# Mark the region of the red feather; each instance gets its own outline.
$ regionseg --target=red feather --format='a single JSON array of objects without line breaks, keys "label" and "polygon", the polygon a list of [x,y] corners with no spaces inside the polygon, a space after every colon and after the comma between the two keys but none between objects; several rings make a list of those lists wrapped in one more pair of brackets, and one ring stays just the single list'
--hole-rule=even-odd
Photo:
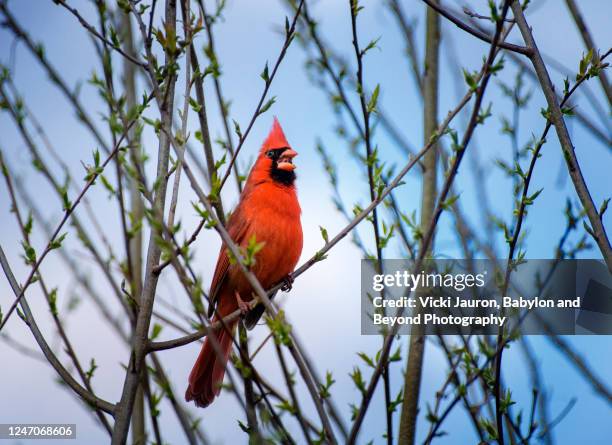
[{"label": "red feather", "polygon": [[261,150],[264,151],[271,148],[276,148],[291,147],[287,141],[283,131],[277,118],[275,117],[273,121],[273,125],[271,130],[267,138],[264,142],[262,146]]},{"label": "red feather", "polygon": [[[264,288],[268,288],[282,280],[293,271],[302,251],[303,239],[300,218],[300,209],[294,184],[280,182],[274,179],[271,173],[274,160],[267,155],[270,150],[287,149],[286,153],[296,154],[291,148],[276,117],[272,128],[249,175],[238,205],[227,223],[228,232],[233,241],[245,249],[253,235],[258,243],[264,242],[263,249],[255,255],[256,262],[251,269]],[[189,377],[189,384],[185,396],[187,401],[193,400],[198,406],[207,407],[219,393],[225,371],[225,367],[231,351],[233,338],[237,321],[222,329],[218,329],[207,337]],[[230,263],[226,251],[226,246],[222,244],[210,288],[211,305],[209,309],[209,317],[217,309],[212,319],[213,323],[238,309],[235,293],[239,293],[243,301],[251,301],[253,290],[238,266]]]}]

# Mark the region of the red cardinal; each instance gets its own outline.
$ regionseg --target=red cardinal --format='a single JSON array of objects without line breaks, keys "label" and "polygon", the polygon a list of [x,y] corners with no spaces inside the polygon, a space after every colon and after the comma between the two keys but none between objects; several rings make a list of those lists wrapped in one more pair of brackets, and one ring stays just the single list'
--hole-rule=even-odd
[{"label": "red cardinal", "polygon": [[[265,242],[263,249],[255,255],[256,262],[251,269],[262,285],[266,289],[290,276],[301,254],[303,239],[300,217],[301,212],[297,197],[293,159],[298,154],[289,145],[276,117],[270,132],[249,175],[238,205],[228,220],[227,229],[233,241],[244,249],[253,235],[258,243]],[[207,407],[219,393],[224,376],[226,364],[232,348],[232,341],[238,321],[227,323],[227,329],[220,328],[207,337],[189,377],[189,384],[185,396],[187,401],[193,400],[197,406]],[[252,289],[238,265],[230,263],[225,245],[222,244],[211,284],[209,314],[214,322],[239,309],[245,310],[245,301],[252,300]],[[263,314],[263,305],[258,305],[246,314],[245,323],[250,330]],[[217,352],[209,339],[213,335],[217,339],[221,354]]]}]

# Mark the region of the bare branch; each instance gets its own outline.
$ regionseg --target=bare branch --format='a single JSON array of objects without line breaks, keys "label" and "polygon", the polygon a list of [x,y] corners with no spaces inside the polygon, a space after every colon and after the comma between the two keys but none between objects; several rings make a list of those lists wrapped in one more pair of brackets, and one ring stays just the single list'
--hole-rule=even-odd
[{"label": "bare branch", "polygon": [[105,160],[100,165],[100,169],[92,172],[91,176],[75,200],[65,209],[63,218],[58,225],[55,230],[42,253],[37,259],[24,285],[20,290],[6,315],[0,324],[0,331],[4,327],[20,300],[31,283],[42,262],[49,252],[53,250],[53,244],[57,239],[61,230],[83,198],[89,189],[108,164],[118,152],[121,144],[126,136],[129,130],[138,118],[132,120],[119,139],[116,145]]},{"label": "bare branch", "polygon": [[[430,7],[449,20],[461,29],[483,41],[491,44],[493,41],[492,37],[479,30],[473,28],[463,22],[432,0],[421,0],[424,2]],[[509,43],[503,42],[498,45],[502,48],[528,56],[531,56],[531,49]]]},{"label": "bare branch", "polygon": [[[585,44],[587,51],[591,50],[594,52],[593,56],[596,62],[599,62],[599,58],[598,51],[591,33],[577,5],[574,0],[566,0],[567,6],[573,18]],[[606,72],[602,70],[598,77],[602,87],[607,97],[609,105],[612,107],[612,87],[608,79]]]},{"label": "bare branch", "polygon": [[255,121],[259,116],[264,105],[264,101],[267,96],[268,91],[282,61],[295,35],[295,30],[296,24],[304,4],[304,0],[301,0],[291,23],[285,34],[285,40],[278,57],[268,78],[264,79],[265,83],[265,86],[255,110],[246,129],[239,139],[238,144],[232,157],[225,173],[220,183],[220,188],[222,188],[230,174],[231,174],[232,168],[243,145]]},{"label": "bare branch", "polygon": [[533,51],[530,58],[536,72],[548,104],[548,109],[553,123],[567,164],[569,174],[573,182],[577,194],[585,210],[591,225],[592,234],[610,271],[612,272],[612,249],[600,216],[594,203],[581,171],[568,130],[565,124],[562,112],[554,92],[554,88],[546,67],[538,49],[530,28],[525,18],[518,0],[513,0],[512,7],[517,24],[528,47]]},{"label": "bare branch", "polygon": [[[420,389],[425,348],[424,325],[414,325],[411,329],[404,379],[402,408],[400,422],[399,443],[414,444],[416,435]],[[426,43],[423,82],[423,120],[424,124],[423,133],[425,141],[429,140],[436,130],[438,117],[439,79],[440,18],[432,8],[427,8],[425,36]],[[436,145],[425,155],[421,201],[421,227],[425,228],[432,219],[435,208],[437,191],[437,174],[438,146]],[[433,248],[433,238],[427,254],[432,256]],[[421,311],[420,307],[415,309],[416,313]]]},{"label": "bare branch", "polygon": [[[119,445],[125,443],[136,395],[145,363],[149,327],[151,318],[159,275],[155,274],[154,270],[160,261],[161,249],[157,242],[157,237],[162,235],[159,229],[152,228],[149,239],[144,283],[139,302],[139,308],[132,338],[132,351],[126,375],[120,402],[117,408],[115,428],[113,432],[112,441],[113,445]],[[160,111],[162,126],[172,129],[174,94],[176,79],[176,74],[170,73],[166,75],[163,95],[157,82],[155,73],[152,66],[154,58],[149,41],[146,41],[146,30],[140,14],[136,12],[134,2],[130,1],[132,11],[138,22],[144,40],[147,60],[146,66],[154,86],[153,93]],[[152,207],[153,216],[163,222],[168,179],[167,177],[170,148],[170,139],[166,133],[161,132],[159,139],[156,179],[157,184]],[[167,0],[165,11],[165,25],[167,33],[176,33],[176,0]],[[165,64],[171,64],[175,62],[174,48],[165,47]],[[176,150],[181,150],[179,145]]]},{"label": "bare branch", "polygon": [[114,44],[103,36],[90,24],[83,18],[76,8],[72,7],[65,2],[65,0],[53,0],[53,2],[62,6],[66,9],[77,18],[81,25],[90,33],[98,39],[102,41],[104,45],[109,47],[116,51],[120,54],[125,58],[133,63],[142,67],[145,67],[145,64],[132,55],[125,52],[121,47]]},{"label": "bare branch", "polygon": [[26,299],[18,297],[23,295],[24,291],[16,281],[2,247],[0,245],[0,263],[13,291],[23,310],[26,322],[45,357],[62,379],[68,385],[84,400],[89,404],[107,413],[111,414],[115,413],[116,406],[96,396],[78,383],[63,366],[51,349],[38,327],[34,319]]},{"label": "bare branch", "polygon": [[106,154],[110,152],[109,145],[102,137],[89,115],[86,111],[86,107],[82,104],[75,91],[71,89],[60,75],[59,71],[52,65],[45,55],[42,46],[34,43],[32,39],[18,23],[8,9],[5,1],[0,1],[0,10],[6,19],[5,24],[12,30],[16,37],[23,41],[32,54],[41,64],[47,72],[52,82],[56,84],[69,101],[75,108],[78,119],[81,120],[92,133]]}]

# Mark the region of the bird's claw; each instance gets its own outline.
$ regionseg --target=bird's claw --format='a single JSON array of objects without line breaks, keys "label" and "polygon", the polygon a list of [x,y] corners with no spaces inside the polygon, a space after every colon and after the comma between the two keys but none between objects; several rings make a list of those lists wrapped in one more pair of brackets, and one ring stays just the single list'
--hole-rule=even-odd
[{"label": "bird's claw", "polygon": [[294,280],[292,274],[288,274],[283,280],[283,285],[282,283],[281,289],[283,292],[287,292],[291,290]]},{"label": "bird's claw", "polygon": [[236,290],[235,295],[235,296],[237,304],[242,316],[246,315],[250,309],[248,304],[244,302],[240,296],[240,295]]}]

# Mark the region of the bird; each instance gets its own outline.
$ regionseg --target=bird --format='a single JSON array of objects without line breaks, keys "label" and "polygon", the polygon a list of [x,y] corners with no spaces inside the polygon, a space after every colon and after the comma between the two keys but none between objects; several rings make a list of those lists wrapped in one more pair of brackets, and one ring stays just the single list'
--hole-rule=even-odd
[{"label": "bird", "polygon": [[[255,255],[255,262],[249,267],[265,290],[281,282],[285,283],[283,289],[288,290],[291,286],[293,272],[301,254],[303,245],[303,236],[301,222],[301,210],[297,196],[294,158],[298,155],[288,142],[276,116],[270,131],[262,145],[257,158],[250,172],[236,207],[229,217],[226,228],[233,242],[244,250],[250,242],[264,245]],[[193,402],[199,407],[208,407],[219,394],[225,373],[226,365],[232,349],[232,342],[239,318],[209,332],[189,376],[185,399]],[[240,309],[243,313],[245,325],[251,330],[256,324],[265,310],[260,302],[248,311],[248,303],[253,297],[253,290],[240,268],[228,255],[227,245],[222,244],[210,286],[208,315],[213,323]]]}]

